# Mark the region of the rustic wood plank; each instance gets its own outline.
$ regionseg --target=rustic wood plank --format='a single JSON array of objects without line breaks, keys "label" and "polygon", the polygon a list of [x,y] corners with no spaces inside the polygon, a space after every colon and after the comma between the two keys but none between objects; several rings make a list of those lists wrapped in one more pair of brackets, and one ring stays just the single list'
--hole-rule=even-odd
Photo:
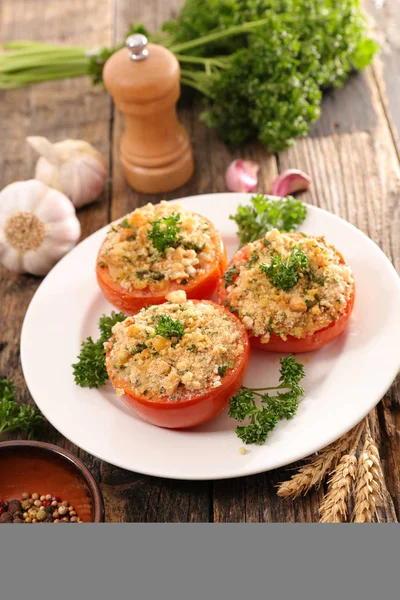
[{"label": "rustic wood plank", "polygon": [[[22,89],[0,92],[0,116],[2,147],[0,155],[0,188],[16,180],[28,179],[33,176],[36,157],[25,141],[27,135],[44,135],[52,141],[58,141],[68,137],[86,139],[101,151],[105,157],[109,158],[109,125],[111,113],[111,100],[101,87],[93,87],[89,77],[66,81],[48,82]],[[101,43],[110,44],[112,27],[112,0],[88,0],[84,5],[78,0],[61,0],[57,2],[20,0],[3,0],[0,7],[0,37],[2,41],[17,39],[32,39],[75,43],[80,45]],[[32,403],[31,398],[23,378],[19,358],[19,345],[22,322],[29,303],[42,278],[12,274],[0,267],[0,281],[1,297],[8,300],[0,303],[0,338],[3,348],[0,354],[0,374],[15,380],[19,397],[23,402]],[[83,238],[108,222],[109,193],[106,188],[98,202],[79,211],[78,216],[81,222]],[[46,435],[46,440],[66,447],[83,458],[97,476],[100,472],[100,461],[82,451],[67,441],[54,429]],[[97,14],[94,28],[93,14]]]},{"label": "rustic wood plank", "polygon": [[400,3],[396,0],[364,0],[364,4],[369,16],[372,31],[381,46],[380,54],[374,62],[373,71],[393,140],[400,156],[400,76],[399,72],[400,56]]}]

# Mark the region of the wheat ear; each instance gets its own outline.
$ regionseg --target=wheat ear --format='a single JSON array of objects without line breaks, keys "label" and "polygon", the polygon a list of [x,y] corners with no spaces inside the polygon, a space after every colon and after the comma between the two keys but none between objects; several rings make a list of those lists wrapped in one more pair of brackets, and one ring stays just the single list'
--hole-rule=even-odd
[{"label": "wheat ear", "polygon": [[359,428],[352,447],[348,453],[342,456],[329,481],[327,492],[321,505],[319,510],[320,516],[320,523],[340,523],[346,520],[348,511],[347,502],[351,486],[355,479],[357,468],[357,459],[355,454],[363,429]]},{"label": "wheat ear", "polygon": [[301,467],[295,475],[289,480],[281,483],[278,488],[278,496],[285,498],[294,498],[307,493],[314,485],[318,488],[326,475],[329,472],[337,466],[341,458],[354,443],[356,439],[359,439],[364,427],[364,420],[348,433],[324,449],[307,464]]},{"label": "wheat ear", "polygon": [[357,478],[357,482],[355,498],[355,505],[353,515],[353,521],[357,523],[371,523],[376,512],[376,508],[377,500],[382,498],[382,479],[383,475],[380,460],[379,453],[375,443],[371,436],[368,422],[363,448],[358,460]]}]

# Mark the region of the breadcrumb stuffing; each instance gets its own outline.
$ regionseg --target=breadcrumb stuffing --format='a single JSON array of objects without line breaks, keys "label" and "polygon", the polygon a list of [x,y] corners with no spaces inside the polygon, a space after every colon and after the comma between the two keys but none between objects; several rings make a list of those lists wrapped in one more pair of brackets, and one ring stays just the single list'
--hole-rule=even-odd
[{"label": "breadcrumb stuffing", "polygon": [[[261,337],[263,342],[267,343],[272,333],[278,335],[285,341],[289,335],[302,338],[328,326],[331,322],[338,318],[346,306],[354,289],[354,279],[350,267],[344,263],[341,254],[332,246],[327,244],[323,237],[313,237],[298,233],[281,233],[275,229],[266,234],[265,238],[249,244],[249,257],[240,259],[235,263],[237,272],[227,288],[227,304],[231,311],[237,314],[251,335]],[[298,281],[292,289],[285,291],[274,286],[270,279],[259,269],[262,263],[269,265],[273,257],[278,253],[284,261],[295,246],[306,254],[309,264],[309,273],[301,273]]]},{"label": "breadcrumb stuffing", "polygon": [[[111,378],[128,383],[133,393],[158,401],[176,401],[210,388],[216,388],[222,385],[223,378],[234,368],[237,360],[244,352],[240,329],[219,306],[205,302],[195,302],[187,300],[184,292],[178,291],[169,294],[167,303],[144,308],[138,313],[113,327],[113,338],[104,345],[109,354],[107,361],[107,370],[112,372]],[[177,321],[183,326],[183,335],[167,337],[156,333],[157,327],[161,316]]]},{"label": "breadcrumb stuffing", "polygon": [[[148,288],[152,291],[161,291],[167,288],[169,282],[187,285],[193,277],[207,272],[219,258],[217,255],[219,247],[216,243],[219,234],[207,219],[186,209],[181,205],[163,201],[157,205],[148,204],[135,210],[118,221],[112,223],[106,240],[99,254],[98,263],[100,268],[108,268],[111,278],[128,291],[133,288],[139,290]],[[151,223],[159,219],[170,217],[172,214],[179,215],[179,230],[177,240],[173,247],[167,247],[163,253],[155,248],[149,235],[152,228]]]}]

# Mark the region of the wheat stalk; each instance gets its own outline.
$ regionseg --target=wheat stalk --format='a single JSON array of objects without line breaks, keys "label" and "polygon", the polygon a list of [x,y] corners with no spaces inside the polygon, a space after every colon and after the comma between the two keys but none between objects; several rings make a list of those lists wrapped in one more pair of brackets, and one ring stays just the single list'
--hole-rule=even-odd
[{"label": "wheat stalk", "polygon": [[383,475],[380,460],[379,453],[374,441],[371,436],[368,423],[367,424],[367,430],[362,451],[359,457],[357,473],[357,482],[355,498],[355,505],[353,515],[353,521],[357,523],[371,523],[376,511],[377,500],[382,498],[382,481]]},{"label": "wheat stalk", "polygon": [[319,510],[320,514],[320,523],[341,523],[347,519],[347,501],[352,483],[354,482],[357,470],[357,461],[354,447],[353,452],[343,455],[333,474],[329,481],[328,490],[321,505]]},{"label": "wheat stalk", "polygon": [[307,464],[301,467],[297,473],[289,480],[281,483],[278,488],[278,495],[283,498],[295,498],[306,493],[314,486],[319,487],[327,473],[336,467],[342,458],[343,454],[347,452],[349,448],[357,445],[364,428],[364,420],[352,430],[324,449]]}]

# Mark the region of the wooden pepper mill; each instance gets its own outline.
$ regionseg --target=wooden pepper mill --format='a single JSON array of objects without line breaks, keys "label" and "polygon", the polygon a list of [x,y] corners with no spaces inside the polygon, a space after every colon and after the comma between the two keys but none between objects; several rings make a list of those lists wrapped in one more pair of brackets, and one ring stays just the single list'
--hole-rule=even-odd
[{"label": "wooden pepper mill", "polygon": [[128,37],[126,41],[126,47],[113,54],[104,65],[103,78],[106,87],[112,96],[116,105],[125,116],[125,129],[121,141],[121,162],[125,178],[131,187],[138,191],[146,193],[157,193],[170,191],[184,184],[191,176],[194,168],[192,151],[188,135],[178,121],[176,111],[176,103],[180,95],[180,66],[174,55],[164,47],[147,43],[147,38],[139,33]]}]

